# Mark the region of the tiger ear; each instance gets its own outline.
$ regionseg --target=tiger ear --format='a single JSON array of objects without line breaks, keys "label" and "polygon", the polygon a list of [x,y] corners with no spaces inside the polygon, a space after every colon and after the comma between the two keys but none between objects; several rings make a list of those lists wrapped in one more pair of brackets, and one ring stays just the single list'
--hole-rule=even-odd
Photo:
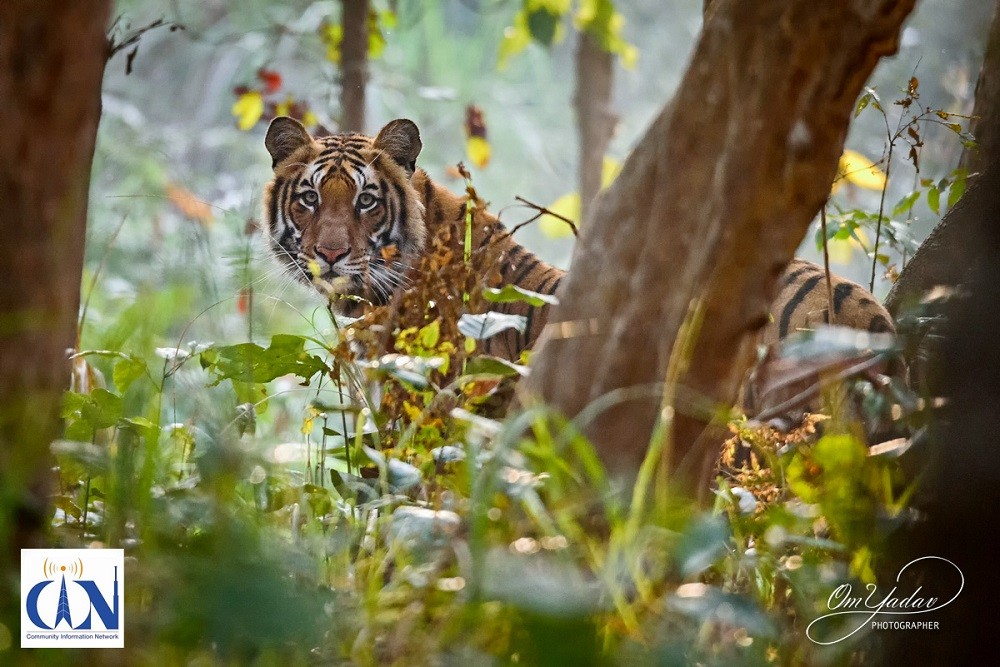
[{"label": "tiger ear", "polygon": [[374,142],[374,147],[383,151],[412,175],[416,167],[416,159],[422,148],[422,144],[418,128],[413,121],[406,119],[397,119],[390,122],[381,129]]},{"label": "tiger ear", "polygon": [[298,121],[290,117],[280,116],[271,121],[266,134],[264,143],[272,158],[272,167],[275,168],[297,150],[313,140],[303,125]]}]

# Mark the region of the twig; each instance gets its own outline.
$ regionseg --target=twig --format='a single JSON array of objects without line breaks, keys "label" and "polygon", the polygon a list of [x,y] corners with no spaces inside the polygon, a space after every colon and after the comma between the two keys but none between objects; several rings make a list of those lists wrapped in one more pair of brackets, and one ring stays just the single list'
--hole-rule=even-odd
[{"label": "twig", "polygon": [[[116,54],[131,46],[136,45],[140,39],[145,33],[158,28],[167,27],[172,32],[185,29],[184,25],[174,22],[168,22],[162,17],[142,27],[131,30],[124,28],[120,29],[123,34],[120,40],[115,37],[122,20],[122,15],[118,15],[112,24],[108,32],[106,60],[110,61]],[[127,65],[130,72],[135,53],[134,50],[129,56]]]},{"label": "twig", "polygon": [[820,212],[821,218],[821,227],[825,274],[828,296],[828,313],[827,324],[834,324],[834,303],[828,246],[827,225],[826,206],[828,202],[824,202]]},{"label": "twig", "polygon": [[543,215],[549,215],[567,224],[570,228],[574,236],[578,238],[578,229],[575,223],[569,219],[544,207],[527,200],[520,196],[515,196],[515,200],[539,212],[531,218],[517,225],[510,230],[508,234],[512,236],[517,231],[523,227],[536,221]]}]

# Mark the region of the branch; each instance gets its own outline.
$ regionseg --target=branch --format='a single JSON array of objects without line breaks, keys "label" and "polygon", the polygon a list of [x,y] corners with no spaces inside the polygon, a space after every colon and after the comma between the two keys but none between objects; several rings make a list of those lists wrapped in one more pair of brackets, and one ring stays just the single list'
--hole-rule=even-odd
[{"label": "branch", "polygon": [[544,215],[549,215],[567,224],[570,228],[574,236],[578,238],[578,229],[575,223],[569,219],[544,207],[529,201],[519,196],[515,196],[515,199],[530,208],[539,212],[529,219],[515,226],[508,232],[508,236],[512,236],[515,232],[539,219]]}]

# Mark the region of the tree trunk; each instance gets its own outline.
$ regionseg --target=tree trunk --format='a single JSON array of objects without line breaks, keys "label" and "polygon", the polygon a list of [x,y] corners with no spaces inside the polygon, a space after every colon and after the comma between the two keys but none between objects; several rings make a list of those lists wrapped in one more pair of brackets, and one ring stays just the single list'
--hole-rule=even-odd
[{"label": "tree trunk", "polygon": [[49,444],[60,433],[59,404],[71,374],[66,350],[75,347],[90,173],[100,112],[101,83],[107,54],[106,30],[111,0],[66,3],[58,0],[6,0],[0,4],[0,226],[5,238],[0,245],[0,491],[0,543],[4,544],[0,559],[16,559],[18,548],[41,545],[48,520]]},{"label": "tree trunk", "polygon": [[977,141],[977,148],[965,150],[959,164],[971,173],[983,171],[990,163],[1000,157],[1000,0],[997,0],[983,63],[977,83],[973,113],[974,119],[970,128]]},{"label": "tree trunk", "polygon": [[[982,225],[990,224],[991,220],[971,215],[959,205],[945,215],[905,267],[886,299],[886,307],[894,316],[908,299],[916,298],[935,285],[957,285],[964,277],[963,267],[968,267],[977,257],[966,254],[979,252],[978,244],[968,242],[983,233]],[[959,164],[973,173],[984,171],[988,165],[1000,159],[1000,0],[998,0],[986,51],[977,85],[971,130],[977,141],[977,148],[964,150]],[[976,180],[983,180],[975,176],[967,195],[971,195]]]},{"label": "tree trunk", "polygon": [[978,260],[982,247],[976,242],[996,220],[981,214],[983,203],[989,200],[993,192],[1000,187],[1000,154],[998,160],[972,182],[967,191],[955,206],[949,210],[923,243],[903,271],[887,297],[885,307],[895,316],[908,302],[917,299],[926,292],[937,285],[954,286],[966,280],[969,267]]},{"label": "tree trunk", "polygon": [[[820,3],[803,0],[716,0],[676,98],[660,114],[626,163],[619,178],[599,200],[576,248],[573,266],[534,365],[528,389],[571,416],[598,398],[623,387],[642,393],[664,381],[669,358],[692,299],[704,298],[705,321],[685,382],[717,405],[733,405],[739,383],[752,360],[752,336],[765,324],[776,281],[828,194],[856,98],[879,58],[896,50],[900,24],[913,8],[914,0]],[[584,427],[613,471],[633,472],[645,453],[659,408],[659,396],[654,400],[616,400]],[[675,468],[691,451],[707,415],[674,423],[672,454],[665,462]],[[697,453],[699,471],[717,452]],[[686,479],[689,489],[705,483],[704,474]]]},{"label": "tree trunk", "polygon": [[[973,269],[967,293],[949,302],[938,356],[930,361],[936,368],[931,395],[946,398],[945,407],[932,418],[928,445],[915,453],[930,464],[922,470],[918,494],[925,500],[917,505],[923,520],[910,522],[905,530],[892,538],[896,548],[892,574],[914,559],[931,555],[950,559],[964,574],[965,586],[957,600],[934,614],[934,621],[940,620],[940,632],[889,633],[886,664],[952,664],[958,662],[986,664],[995,659],[995,649],[981,639],[995,630],[997,557],[991,548],[984,548],[985,540],[1000,531],[1000,507],[994,500],[1000,475],[1000,459],[997,455],[997,407],[1000,403],[1000,353],[994,325],[1000,325],[1000,225],[983,224],[980,236],[962,238],[957,243],[966,243],[963,265]],[[962,200],[974,197],[972,215],[995,221],[1000,218],[1000,164],[994,163]],[[958,583],[953,576],[950,587],[938,600],[946,600],[958,590]]]},{"label": "tree trunk", "polygon": [[601,188],[604,157],[611,139],[617,119],[612,110],[613,55],[602,48],[587,30],[579,31],[579,38],[576,54],[576,87],[574,99],[579,135],[579,173],[581,212],[581,220],[585,220],[593,202]]},{"label": "tree trunk", "polygon": [[343,37],[341,51],[341,90],[340,99],[342,116],[340,131],[349,132],[363,132],[365,125],[365,109],[366,87],[368,79],[368,55],[370,0],[342,0],[343,11],[342,16]]}]

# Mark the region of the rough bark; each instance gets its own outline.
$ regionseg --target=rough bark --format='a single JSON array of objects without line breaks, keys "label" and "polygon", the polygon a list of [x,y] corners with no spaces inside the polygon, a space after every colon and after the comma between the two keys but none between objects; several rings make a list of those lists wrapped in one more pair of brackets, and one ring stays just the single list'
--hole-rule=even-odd
[{"label": "rough bark", "polygon": [[604,157],[613,134],[616,118],[612,108],[613,66],[613,55],[602,48],[590,33],[584,30],[580,32],[576,53],[576,87],[574,98],[579,137],[579,175],[581,210],[581,219],[585,219],[601,187]]},{"label": "rough bark", "polygon": [[[716,0],[676,98],[659,115],[626,163],[620,176],[599,200],[577,246],[572,267],[529,382],[529,390],[571,416],[614,389],[649,386],[664,380],[667,362],[692,299],[705,297],[705,322],[685,382],[714,403],[731,406],[743,374],[751,362],[752,336],[764,325],[776,281],[829,192],[856,97],[879,58],[896,50],[900,24],[913,8],[913,0],[819,3],[803,0]],[[646,452],[660,399],[652,401],[619,401],[585,426],[610,468],[632,473]],[[673,431],[672,466],[688,457],[705,422],[703,414],[692,420],[678,420]],[[701,484],[689,475],[688,486]]]},{"label": "rough bark", "polygon": [[343,11],[342,16],[343,37],[341,47],[341,131],[364,132],[365,120],[366,90],[368,78],[368,31],[370,7],[369,0],[342,0]]},{"label": "rough bark", "polygon": [[[925,519],[911,523],[908,529],[895,537],[896,557],[891,568],[892,575],[913,559],[930,555],[947,558],[961,568],[966,584],[956,601],[933,615],[940,623],[941,632],[892,633],[886,664],[948,664],[958,662],[985,664],[995,659],[995,649],[981,639],[995,630],[997,564],[995,552],[983,544],[1000,530],[1000,505],[994,501],[1000,479],[1000,459],[997,455],[997,407],[1000,403],[1000,350],[996,335],[1000,313],[1000,225],[984,225],[981,236],[967,236],[963,265],[973,270],[967,295],[949,302],[939,355],[932,361],[937,371],[931,393],[947,399],[943,410],[931,421],[931,438],[925,450],[914,451],[931,463],[922,473],[918,492],[924,499],[918,506]],[[999,172],[995,163],[978,184],[975,213],[993,221],[1000,219],[1000,184],[983,188],[985,179]],[[947,593],[949,597],[958,589],[955,583]]]},{"label": "rough bark", "polygon": [[977,261],[983,248],[974,241],[983,235],[989,227],[996,225],[996,219],[983,215],[983,207],[989,203],[992,193],[1000,189],[1000,159],[973,181],[967,191],[955,206],[949,210],[923,243],[903,271],[887,297],[885,307],[894,315],[905,308],[907,303],[920,298],[926,292],[937,285],[954,286],[966,280],[969,267]]},{"label": "rough bark", "polygon": [[40,544],[48,517],[49,444],[60,433],[59,402],[71,375],[66,349],[74,347],[79,303],[90,170],[100,112],[100,90],[107,50],[105,35],[111,0],[66,3],[58,0],[7,0],[0,4],[0,221],[4,239],[0,246],[0,523],[1,558],[14,558],[19,548]]},{"label": "rough bark", "polygon": [[[886,300],[886,308],[895,315],[907,300],[916,298],[935,285],[955,286],[964,278],[964,270],[976,258],[965,253],[978,251],[978,245],[967,241],[982,233],[981,226],[991,222],[957,205],[943,217],[901,273]],[[998,0],[982,68],[977,83],[971,130],[977,141],[977,148],[964,150],[959,166],[967,168],[970,173],[984,172],[990,164],[1000,160],[1000,0]],[[981,176],[970,181],[982,180]],[[968,195],[974,190],[970,187]]]}]

